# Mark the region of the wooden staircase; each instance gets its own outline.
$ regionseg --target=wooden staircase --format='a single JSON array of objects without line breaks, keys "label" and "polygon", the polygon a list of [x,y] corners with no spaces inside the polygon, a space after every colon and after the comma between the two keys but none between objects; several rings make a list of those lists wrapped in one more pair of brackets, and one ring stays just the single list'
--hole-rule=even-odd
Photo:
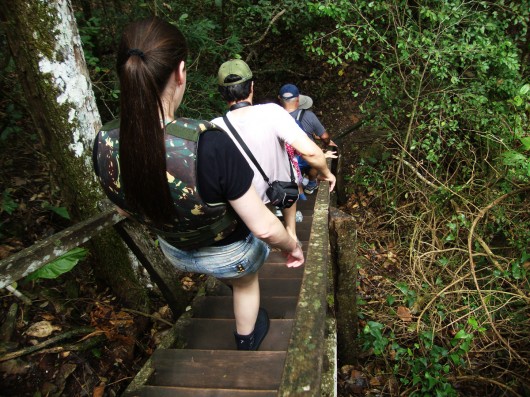
[{"label": "wooden staircase", "polygon": [[[178,322],[172,339],[167,344],[167,348],[158,348],[123,395],[129,397],[135,396],[150,397],[187,396],[229,396],[233,397],[242,396],[275,396],[279,395],[287,355],[290,344],[305,266],[293,269],[285,267],[285,261],[281,253],[273,251],[260,271],[261,306],[267,309],[271,321],[270,330],[261,345],[259,351],[236,351],[233,332],[235,328],[230,288],[218,284],[214,295],[200,296],[194,300],[191,311]],[[316,194],[309,196],[307,201],[299,201],[297,209],[303,213],[303,221],[297,224],[297,234],[303,246],[304,254],[307,254],[312,227],[314,207]],[[295,394],[282,393],[282,395],[299,395]]]},{"label": "wooden staircase", "polygon": [[285,267],[283,258],[279,252],[272,252],[260,273],[262,304],[268,311],[271,318],[271,327],[258,352],[238,352],[235,348],[231,291],[218,281],[206,296],[197,297],[189,311],[185,310],[186,296],[177,286],[180,281],[172,266],[158,249],[146,228],[121,216],[109,201],[100,202],[102,212],[71,226],[0,261],[0,288],[4,288],[19,280],[104,231],[114,228],[150,275],[174,313],[183,313],[157,346],[157,350],[146,362],[124,392],[124,396],[298,396],[336,397],[336,325],[333,316],[328,314],[328,298],[333,298],[332,271],[329,238],[329,212],[330,198],[328,182],[321,182],[318,192],[298,204],[305,218],[298,225],[298,236],[303,243],[306,262],[302,268],[290,269]]}]

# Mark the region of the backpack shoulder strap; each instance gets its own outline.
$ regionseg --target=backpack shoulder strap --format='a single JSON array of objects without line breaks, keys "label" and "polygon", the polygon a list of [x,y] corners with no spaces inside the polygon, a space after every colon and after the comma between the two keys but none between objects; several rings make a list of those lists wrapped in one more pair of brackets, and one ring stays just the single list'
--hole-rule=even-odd
[{"label": "backpack shoulder strap", "polygon": [[300,122],[302,121],[303,116],[305,113],[305,109],[301,109],[298,113],[296,117],[296,120]]},{"label": "backpack shoulder strap", "polygon": [[178,118],[173,122],[167,124],[165,128],[166,133],[174,136],[180,138],[188,140],[193,142],[197,142],[200,134],[208,130],[216,129],[220,129],[212,123],[208,121],[204,120],[198,120],[186,118]]}]

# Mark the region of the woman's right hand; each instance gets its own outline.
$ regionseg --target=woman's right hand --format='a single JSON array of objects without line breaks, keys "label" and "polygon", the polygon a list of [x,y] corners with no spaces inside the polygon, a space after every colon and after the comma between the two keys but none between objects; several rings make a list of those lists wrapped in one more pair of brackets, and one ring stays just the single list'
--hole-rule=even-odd
[{"label": "woman's right hand", "polygon": [[301,266],[304,262],[304,256],[300,245],[292,237],[287,231],[284,226],[274,214],[263,203],[257,193],[253,185],[251,185],[246,193],[242,196],[235,200],[229,200],[230,204],[246,225],[256,237],[268,243],[271,247],[280,249],[286,257],[286,267],[296,267]]},{"label": "woman's right hand", "polygon": [[303,253],[301,246],[300,246],[297,242],[296,247],[293,251],[289,252],[286,253],[286,265],[287,267],[291,267],[293,268],[301,266],[304,262],[305,261]]}]

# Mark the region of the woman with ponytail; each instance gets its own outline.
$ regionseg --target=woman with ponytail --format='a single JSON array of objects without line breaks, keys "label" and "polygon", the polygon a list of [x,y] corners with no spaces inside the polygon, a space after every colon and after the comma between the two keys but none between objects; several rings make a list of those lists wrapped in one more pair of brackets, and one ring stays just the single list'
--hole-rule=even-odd
[{"label": "woman with ponytail", "polygon": [[97,135],[94,146],[94,159],[95,171],[106,194],[128,216],[148,226],[158,237],[161,249],[170,262],[180,271],[204,273],[228,282],[233,288],[236,344],[239,350],[257,350],[268,331],[269,319],[266,310],[260,307],[258,272],[269,252],[270,246],[285,252],[287,267],[298,267],[304,263],[303,253],[297,243],[287,232],[279,220],[263,204],[252,184],[253,172],[244,158],[226,133],[210,122],[175,117],[175,113],[181,102],[186,88],[186,70],[187,46],[183,35],[176,27],[156,17],[129,24],[123,33],[117,56],[117,66],[121,94],[119,119],[106,124]]}]

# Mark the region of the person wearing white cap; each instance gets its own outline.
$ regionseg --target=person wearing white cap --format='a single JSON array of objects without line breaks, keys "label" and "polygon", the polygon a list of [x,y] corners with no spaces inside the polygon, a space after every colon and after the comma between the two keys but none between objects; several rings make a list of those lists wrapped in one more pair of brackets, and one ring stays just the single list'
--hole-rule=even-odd
[{"label": "person wearing white cap", "polygon": [[[298,87],[292,84],[285,84],[280,89],[278,96],[281,104],[299,124],[306,133],[309,138],[313,140],[315,136],[322,141],[325,147],[332,146],[337,146],[332,142],[329,134],[318,118],[313,112],[309,110],[313,104],[313,100],[308,96],[300,94]],[[318,170],[311,166],[301,158],[299,164],[301,172],[307,175],[308,182],[304,187],[305,194],[312,194],[318,187],[317,182]]]}]

